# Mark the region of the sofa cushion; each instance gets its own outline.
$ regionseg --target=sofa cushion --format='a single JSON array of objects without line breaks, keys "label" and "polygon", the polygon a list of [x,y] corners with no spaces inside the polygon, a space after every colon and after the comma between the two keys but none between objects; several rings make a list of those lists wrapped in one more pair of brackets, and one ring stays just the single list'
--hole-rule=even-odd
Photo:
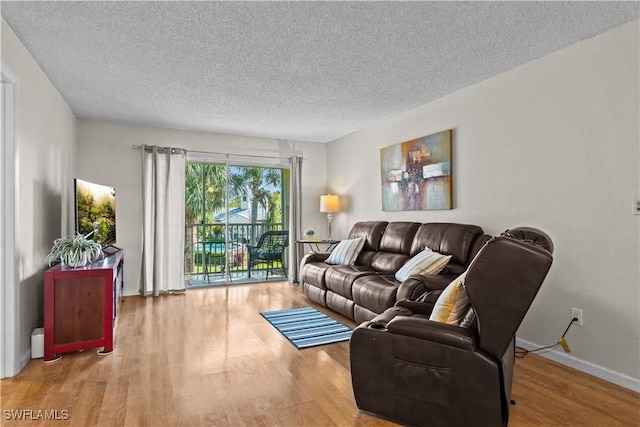
[{"label": "sofa cushion", "polygon": [[392,275],[369,275],[358,278],[354,281],[352,290],[353,294],[353,298],[356,304],[378,314],[395,304],[398,287],[398,284],[395,280],[394,276]]},{"label": "sofa cushion", "polygon": [[380,242],[379,250],[372,254],[366,258],[362,256],[357,262],[359,264],[367,265],[377,272],[385,274],[394,274],[409,259],[413,238],[420,225],[419,223],[409,222],[393,222],[388,224]]},{"label": "sofa cushion", "polygon": [[354,307],[354,319],[357,325],[373,319],[380,314],[376,313],[357,304]]},{"label": "sofa cushion", "polygon": [[328,291],[326,289],[322,289],[318,287],[311,285],[305,282],[301,282],[300,287],[302,291],[306,296],[310,300],[319,304],[326,307],[326,295]]},{"label": "sofa cushion", "polygon": [[374,255],[378,252],[382,236],[388,224],[386,221],[364,221],[355,223],[349,233],[348,239],[352,239],[360,237],[365,237],[365,243],[358,257],[355,262],[355,264],[360,265],[369,266]]},{"label": "sofa cushion", "polygon": [[355,223],[351,229],[348,238],[353,239],[360,237],[365,237],[365,242],[363,248],[364,251],[378,251],[382,236],[388,224],[386,221],[364,221]]},{"label": "sofa cushion", "polygon": [[385,274],[393,274],[401,268],[407,261],[410,258],[408,254],[399,253],[377,252],[372,258],[370,262],[370,268],[377,272]]},{"label": "sofa cushion", "polygon": [[359,277],[373,274],[375,273],[368,268],[363,266],[353,265],[341,265],[337,266],[333,266],[326,271],[325,280],[327,288],[340,295],[353,300],[352,289],[353,282]]},{"label": "sofa cushion", "polygon": [[410,254],[414,237],[421,224],[413,222],[393,222],[388,224],[382,236],[380,244],[379,251],[384,252],[393,253]]},{"label": "sofa cushion", "polygon": [[450,223],[426,223],[421,225],[415,235],[411,249],[411,255],[415,255],[427,247],[442,254],[452,255],[451,263],[465,266],[468,265],[471,250],[476,239],[484,236],[482,228],[474,225]]},{"label": "sofa cushion", "polygon": [[327,264],[340,265],[349,265],[354,264],[365,242],[365,237],[358,237],[360,238],[344,240],[338,244],[325,261]]},{"label": "sofa cushion", "polygon": [[466,272],[452,281],[439,296],[434,307],[429,319],[433,321],[455,325],[459,325],[467,313],[470,303],[466,292],[464,288],[464,281]]},{"label": "sofa cushion", "polygon": [[306,283],[312,286],[322,289],[326,289],[325,280],[325,274],[327,269],[332,266],[324,262],[315,262],[311,263],[308,263],[303,266],[300,275],[302,282]]},{"label": "sofa cushion", "polygon": [[353,319],[354,317],[354,310],[355,304],[353,300],[349,299],[330,291],[327,291],[326,298],[326,305],[332,310],[348,318]]},{"label": "sofa cushion", "polygon": [[444,255],[427,248],[408,260],[395,274],[396,281],[403,282],[410,276],[416,274],[435,275],[442,271],[451,258],[451,255]]}]

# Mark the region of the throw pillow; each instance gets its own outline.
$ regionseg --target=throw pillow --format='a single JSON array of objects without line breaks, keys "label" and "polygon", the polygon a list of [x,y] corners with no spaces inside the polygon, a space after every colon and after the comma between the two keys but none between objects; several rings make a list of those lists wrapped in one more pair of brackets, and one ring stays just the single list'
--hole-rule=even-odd
[{"label": "throw pillow", "polygon": [[433,321],[455,325],[459,325],[467,312],[470,305],[467,294],[464,288],[464,280],[467,272],[465,272],[451,282],[439,296],[435,304],[429,319]]},{"label": "throw pillow", "polygon": [[410,276],[414,274],[433,275],[437,274],[444,269],[451,258],[451,256],[446,256],[437,252],[435,252],[428,248],[427,248],[410,259],[394,274],[397,281],[402,282]]},{"label": "throw pillow", "polygon": [[341,241],[334,249],[325,261],[327,264],[342,265],[349,265],[354,264],[365,243],[365,237],[360,237],[360,238],[345,240]]}]

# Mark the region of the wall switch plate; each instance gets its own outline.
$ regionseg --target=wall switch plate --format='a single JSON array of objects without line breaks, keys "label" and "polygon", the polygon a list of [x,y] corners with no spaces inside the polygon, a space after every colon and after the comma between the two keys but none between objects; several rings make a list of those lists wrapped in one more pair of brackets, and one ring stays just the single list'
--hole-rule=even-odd
[{"label": "wall switch plate", "polygon": [[635,198],[633,204],[633,214],[636,215],[640,215],[640,198]]},{"label": "wall switch plate", "polygon": [[571,313],[572,319],[576,318],[578,320],[574,322],[577,325],[582,326],[583,324],[583,309],[571,308]]}]

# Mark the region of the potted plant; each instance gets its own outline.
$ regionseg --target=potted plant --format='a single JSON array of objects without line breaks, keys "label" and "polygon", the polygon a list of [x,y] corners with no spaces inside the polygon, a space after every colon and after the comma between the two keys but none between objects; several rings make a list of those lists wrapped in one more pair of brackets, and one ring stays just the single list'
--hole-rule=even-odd
[{"label": "potted plant", "polygon": [[214,238],[218,239],[221,238],[223,232],[223,228],[221,225],[217,224],[216,224],[212,226],[212,230],[214,237]]},{"label": "potted plant", "polygon": [[93,231],[85,235],[78,233],[74,236],[61,237],[55,240],[52,248],[47,255],[49,262],[49,266],[59,258],[63,264],[73,268],[81,267],[98,259],[102,256],[102,246],[88,237],[95,231]]}]

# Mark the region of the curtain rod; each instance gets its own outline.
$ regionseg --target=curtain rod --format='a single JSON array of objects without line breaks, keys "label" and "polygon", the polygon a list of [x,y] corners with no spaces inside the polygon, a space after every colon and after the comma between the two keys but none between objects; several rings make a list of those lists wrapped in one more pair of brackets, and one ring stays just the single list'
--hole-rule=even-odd
[{"label": "curtain rod", "polygon": [[[178,148],[178,149],[182,150],[186,153],[204,154],[223,155],[229,157],[229,156],[250,157],[257,158],[278,159],[286,159],[288,160],[296,156],[285,157],[281,157],[261,155],[234,154],[217,152],[199,151],[189,150]],[[131,149],[140,149],[143,147],[140,145],[132,145]],[[149,147],[151,146],[146,146]]]},{"label": "curtain rod", "polygon": [[[176,147],[158,147],[159,150],[171,150],[172,152],[176,151],[180,151],[187,154],[187,150],[182,148]],[[132,145],[131,149],[140,149],[143,147],[140,145]],[[152,146],[146,146],[146,151],[152,151]]]}]

